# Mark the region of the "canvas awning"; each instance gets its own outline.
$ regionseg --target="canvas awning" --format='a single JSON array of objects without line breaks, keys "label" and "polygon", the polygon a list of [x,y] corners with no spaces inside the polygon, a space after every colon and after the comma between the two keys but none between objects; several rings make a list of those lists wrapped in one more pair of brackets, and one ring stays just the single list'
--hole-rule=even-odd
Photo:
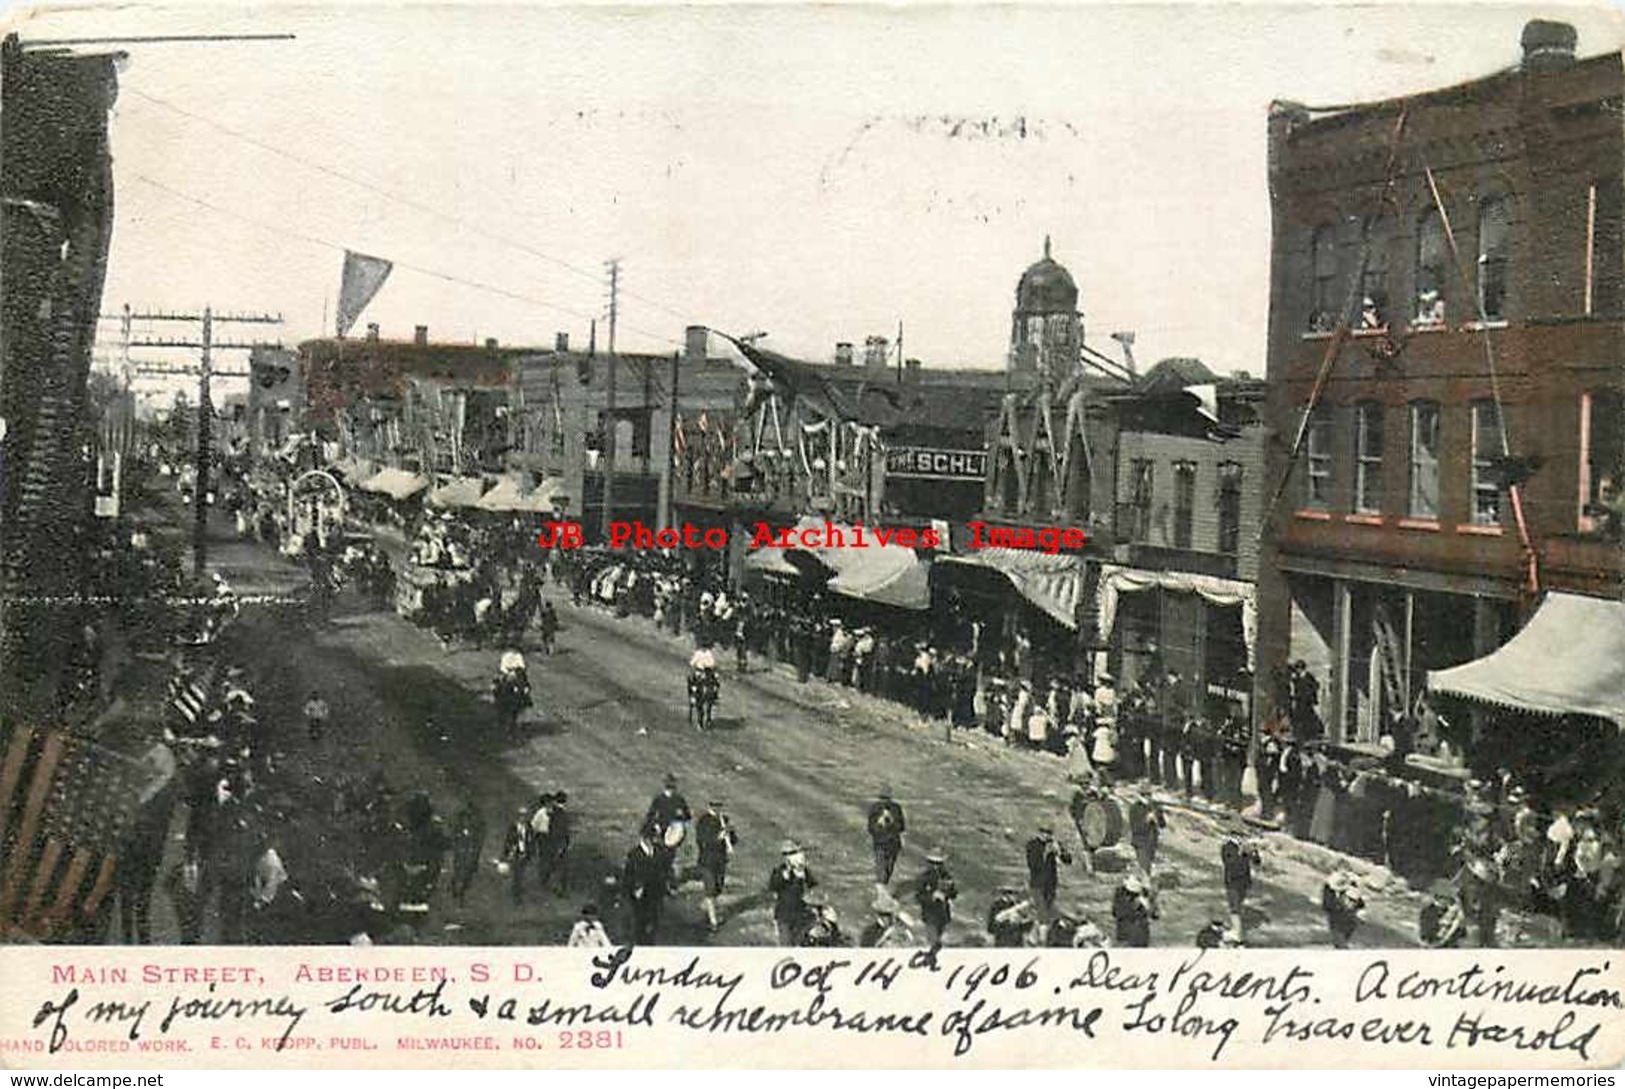
[{"label": "canvas awning", "polygon": [[478,505],[484,492],[483,480],[478,477],[453,477],[434,489],[429,496],[429,503],[434,506],[450,508],[473,507]]},{"label": "canvas awning", "polygon": [[1102,566],[1098,590],[1098,635],[1103,642],[1109,640],[1114,629],[1120,595],[1157,589],[1178,593],[1196,593],[1213,605],[1240,607],[1249,670],[1255,667],[1257,620],[1256,592],[1253,584],[1237,580],[1175,571],[1152,571],[1108,565]]},{"label": "canvas awning", "polygon": [[1085,593],[1085,570],[1083,561],[1076,556],[1051,554],[1020,549],[992,547],[941,558],[938,562],[951,565],[982,567],[1002,574],[1021,596],[1068,628],[1076,630],[1078,605]]},{"label": "canvas awning", "polygon": [[362,491],[385,495],[392,499],[403,500],[416,495],[428,487],[430,482],[424,477],[406,470],[394,468],[385,468],[359,485]]},{"label": "canvas awning", "polygon": [[1498,650],[1467,664],[1427,673],[1427,690],[1524,712],[1547,715],[1590,715],[1610,720],[1625,731],[1625,602],[1551,591],[1522,630]]},{"label": "canvas awning", "polygon": [[827,589],[846,596],[911,610],[924,610],[930,607],[928,567],[919,561],[913,550],[896,545],[873,545],[867,548],[834,549],[835,558],[825,560],[839,572],[827,585]]},{"label": "canvas awning", "polygon": [[745,570],[766,574],[770,574],[788,577],[800,577],[801,569],[792,564],[785,558],[783,548],[758,548],[749,553],[744,562]]},{"label": "canvas awning", "polygon": [[328,467],[329,471],[349,482],[363,481],[374,475],[375,467],[372,462],[354,457],[344,457],[332,463]]},{"label": "canvas awning", "polygon": [[522,481],[515,477],[505,476],[498,481],[496,486],[479,499],[478,508],[485,511],[551,514],[554,510],[554,498],[562,491],[563,481],[556,477],[546,478],[535,487],[527,491]]}]

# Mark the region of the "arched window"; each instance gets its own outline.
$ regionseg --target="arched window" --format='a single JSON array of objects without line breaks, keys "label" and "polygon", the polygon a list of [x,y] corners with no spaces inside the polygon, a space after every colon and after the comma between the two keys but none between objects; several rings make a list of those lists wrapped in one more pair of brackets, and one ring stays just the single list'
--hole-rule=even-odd
[{"label": "arched window", "polygon": [[1417,229],[1416,300],[1414,323],[1418,328],[1443,325],[1446,315],[1448,272],[1449,261],[1443,223],[1436,209],[1429,208],[1419,219]]},{"label": "arched window", "polygon": [[1510,266],[1511,219],[1511,201],[1505,195],[1483,199],[1479,205],[1478,230],[1478,278],[1479,306],[1482,317],[1488,321],[1505,320],[1505,308]]},{"label": "arched window", "polygon": [[1335,228],[1330,225],[1322,225],[1314,230],[1311,241],[1312,291],[1309,325],[1310,331],[1325,332],[1334,328],[1337,320],[1336,283],[1337,264]]}]

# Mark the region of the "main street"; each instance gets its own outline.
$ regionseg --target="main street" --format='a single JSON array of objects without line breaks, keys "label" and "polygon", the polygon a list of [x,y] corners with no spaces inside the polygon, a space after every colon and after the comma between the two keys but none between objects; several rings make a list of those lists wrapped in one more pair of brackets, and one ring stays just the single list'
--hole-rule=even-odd
[{"label": "main street", "polygon": [[[483,808],[489,828],[482,871],[465,906],[455,909],[442,896],[415,938],[421,942],[540,944],[561,943],[582,904],[599,896],[604,877],[618,871],[652,795],[670,772],[696,811],[710,798],[724,799],[741,836],[715,936],[705,934],[697,881],[688,881],[668,906],[661,933],[664,943],[766,944],[774,934],[765,882],[786,838],[797,839],[850,934],[862,927],[875,893],[863,818],[878,788],[888,784],[906,809],[910,835],[892,889],[912,914],[907,887],[931,847],[945,850],[962,889],[949,944],[981,944],[987,905],[1002,883],[1025,888],[1023,845],[1041,820],[1052,821],[1076,856],[1079,847],[1065,810],[1071,791],[1060,759],[1010,748],[980,732],[945,733],[903,707],[816,680],[800,685],[788,669],[753,658],[748,675],[737,676],[727,656],[715,729],[701,734],[686,722],[685,675],[692,644],[637,618],[618,619],[591,607],[576,608],[549,586],[563,624],[554,656],[526,647],[539,716],[521,739],[498,738],[486,693],[501,648],[445,650],[436,638],[390,612],[371,610],[347,595],[329,622],[312,629],[245,611],[241,636],[261,713],[274,724],[290,776],[360,774],[381,767],[399,796],[421,788],[447,817],[470,796]],[[1159,874],[1161,918],[1152,930],[1155,944],[1190,945],[1201,924],[1225,914],[1216,822],[1206,814],[1171,803]],[[1329,945],[1317,894],[1336,857],[1318,847],[1268,834],[1247,920],[1250,945]],[[505,824],[541,790],[568,790],[576,821],[569,895],[528,891],[526,904],[515,908],[495,864]],[[1368,890],[1369,909],[1355,944],[1413,945],[1417,900],[1411,894]],[[1088,875],[1080,864],[1064,869],[1059,904],[1086,914],[1109,933],[1114,874]],[[332,736],[313,746],[298,731],[298,710],[313,689],[332,704]],[[297,880],[303,853],[322,850],[320,842],[284,842],[283,853]],[[254,549],[267,572],[291,568],[267,549]],[[612,936],[625,938],[626,920],[610,918]],[[239,566],[247,545],[232,549]]]}]

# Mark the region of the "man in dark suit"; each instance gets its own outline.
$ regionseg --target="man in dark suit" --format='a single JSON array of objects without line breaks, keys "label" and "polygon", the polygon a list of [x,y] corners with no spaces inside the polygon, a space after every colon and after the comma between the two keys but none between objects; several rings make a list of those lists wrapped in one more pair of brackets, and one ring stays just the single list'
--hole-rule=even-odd
[{"label": "man in dark suit", "polygon": [[622,884],[630,903],[632,915],[632,940],[634,944],[653,944],[656,939],[664,900],[670,891],[668,863],[662,851],[644,834],[628,853],[623,869]]},{"label": "man in dark suit", "polygon": [[894,800],[889,787],[882,787],[876,800],[870,807],[867,818],[867,828],[872,844],[876,885],[881,888],[888,886],[902,848],[903,836],[906,830],[905,816],[901,805]]},{"label": "man in dark suit", "polygon": [[1026,860],[1033,903],[1041,911],[1043,920],[1047,921],[1053,917],[1058,884],[1058,868],[1060,864],[1071,865],[1073,858],[1056,839],[1052,825],[1046,822],[1039,825],[1037,832],[1026,844]]},{"label": "man in dark suit", "polygon": [[530,806],[519,806],[515,818],[508,827],[504,839],[502,860],[509,869],[512,900],[516,905],[523,901],[523,885],[526,873],[534,857],[532,823],[532,812]]},{"label": "man in dark suit", "polygon": [[718,927],[716,904],[725,886],[728,865],[739,840],[720,800],[712,800],[696,822],[695,831],[699,867],[704,885],[705,893],[702,904],[710,931],[715,932]]},{"label": "man in dark suit", "polygon": [[817,878],[808,870],[802,848],[793,841],[785,841],[781,851],[781,863],[769,874],[768,891],[775,897],[774,916],[780,945],[796,946],[809,916],[806,900],[807,892],[818,885]]}]

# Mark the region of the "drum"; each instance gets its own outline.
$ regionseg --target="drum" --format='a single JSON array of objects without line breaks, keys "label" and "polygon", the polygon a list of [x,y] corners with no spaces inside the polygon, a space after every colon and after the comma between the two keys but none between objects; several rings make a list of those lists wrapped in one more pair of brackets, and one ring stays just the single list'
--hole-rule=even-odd
[{"label": "drum", "polygon": [[1085,846],[1091,850],[1114,846],[1123,838],[1126,822],[1121,805],[1116,798],[1108,795],[1093,798],[1085,802],[1077,819],[1078,830]]},{"label": "drum", "polygon": [[663,836],[664,845],[669,849],[675,850],[683,844],[688,830],[686,821],[674,821],[666,827]]}]

